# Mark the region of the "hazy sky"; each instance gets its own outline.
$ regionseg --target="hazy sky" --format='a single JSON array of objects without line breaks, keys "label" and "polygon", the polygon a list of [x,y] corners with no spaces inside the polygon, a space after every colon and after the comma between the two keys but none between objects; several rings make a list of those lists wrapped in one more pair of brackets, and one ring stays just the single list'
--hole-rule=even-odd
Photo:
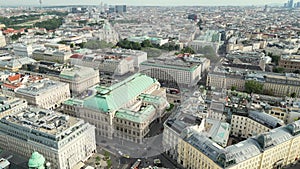
[{"label": "hazy sky", "polygon": [[[156,6],[163,5],[214,5],[218,6],[219,5],[259,5],[270,4],[279,3],[283,4],[289,0],[102,0],[103,3],[112,4],[116,4],[137,5],[158,5]],[[43,5],[89,5],[100,4],[101,0],[41,0],[43,1]],[[39,4],[39,0],[0,0],[0,5],[19,5],[17,6],[26,5],[37,5]],[[293,0],[296,1],[298,0]]]}]

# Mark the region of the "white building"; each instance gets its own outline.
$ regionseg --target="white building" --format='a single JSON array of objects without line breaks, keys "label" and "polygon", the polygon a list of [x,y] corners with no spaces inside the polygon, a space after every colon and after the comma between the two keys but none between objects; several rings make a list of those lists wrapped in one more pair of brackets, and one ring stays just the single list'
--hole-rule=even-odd
[{"label": "white building", "polygon": [[143,74],[138,73],[129,77],[121,82],[115,84],[109,87],[97,86],[89,91],[91,93],[88,97],[80,99],[70,99],[64,102],[64,113],[79,117],[84,119],[90,123],[96,126],[96,131],[97,139],[104,137],[111,139],[114,137],[120,138],[142,144],[144,136],[149,132],[149,126],[151,122],[158,118],[163,117],[165,109],[169,107],[169,104],[166,99],[166,91],[164,88],[160,88],[160,83],[156,80]]},{"label": "white building", "polygon": [[60,51],[56,49],[55,50],[51,49],[36,49],[38,50],[34,50],[32,54],[32,58],[36,59],[37,60],[43,60],[55,62],[60,63],[65,63],[69,61],[71,55],[72,55],[71,51]]},{"label": "white building", "polygon": [[104,54],[91,54],[83,56],[78,54],[75,54],[70,57],[70,61],[72,65],[76,65],[88,67],[93,67],[91,68],[97,69],[101,72],[109,73],[117,75],[123,75],[129,72],[133,72],[134,70],[134,60],[130,57],[126,57],[111,55],[111,56]]},{"label": "white building", "polygon": [[0,120],[0,147],[3,149],[29,158],[33,152],[38,152],[45,157],[45,160],[51,164],[51,168],[60,169],[70,169],[80,162],[85,161],[94,153],[96,152],[95,131],[95,127],[87,123],[80,119],[72,117],[48,110],[36,108],[29,108],[14,114],[5,117]]},{"label": "white building", "polygon": [[18,112],[26,108],[27,108],[27,102],[26,100],[13,97],[5,95],[0,94],[0,119],[4,117],[5,116]]},{"label": "white building", "polygon": [[26,99],[29,104],[33,105],[47,109],[53,109],[59,107],[61,103],[70,98],[70,95],[69,84],[60,82],[58,82],[46,79],[43,79],[36,82],[32,83],[27,86],[24,86],[17,89],[15,93],[16,97]]},{"label": "white building", "polygon": [[70,90],[72,95],[76,95],[79,94],[90,87],[91,87],[99,83],[100,79],[99,78],[99,71],[92,68],[79,66],[75,66],[73,67],[68,69],[64,69],[60,74],[59,77],[61,82],[68,83],[70,86]]},{"label": "white building", "polygon": [[34,50],[41,48],[42,48],[42,45],[35,45],[29,44],[17,43],[13,45],[13,49],[14,53],[16,56],[25,57],[31,57]]},{"label": "white building", "polygon": [[155,59],[146,61],[142,63],[141,62],[140,72],[142,72],[154,78],[156,78],[162,82],[171,83],[175,83],[187,86],[192,86],[196,85],[199,80],[201,79],[202,71],[202,67],[201,63],[184,61],[179,58],[158,58],[160,59]]},{"label": "white building", "polygon": [[115,55],[126,57],[130,57],[133,58],[134,62],[134,64],[133,62],[135,68],[139,68],[141,63],[145,61],[147,61],[147,53],[142,51],[136,50],[125,49],[115,48],[117,49],[112,49],[111,53]]},{"label": "white building", "polygon": [[6,46],[6,41],[5,37],[2,33],[2,31],[0,31],[0,47],[2,47]]}]

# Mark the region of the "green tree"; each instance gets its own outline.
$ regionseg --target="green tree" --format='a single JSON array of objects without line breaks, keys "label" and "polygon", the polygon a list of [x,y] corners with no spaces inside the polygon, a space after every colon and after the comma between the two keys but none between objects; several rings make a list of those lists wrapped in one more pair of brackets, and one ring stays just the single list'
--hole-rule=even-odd
[{"label": "green tree", "polygon": [[152,47],[152,45],[151,41],[147,39],[148,40],[144,40],[141,44],[142,47]]},{"label": "green tree", "polygon": [[232,86],[231,89],[231,91],[236,91],[237,87],[236,86]]},{"label": "green tree", "polygon": [[278,73],[282,73],[286,70],[284,68],[280,67],[275,67],[273,70],[273,72]]},{"label": "green tree", "polygon": [[300,72],[299,68],[298,70],[296,70],[292,73],[296,73],[299,74]]},{"label": "green tree", "polygon": [[48,30],[54,30],[58,28],[62,25],[63,21],[63,18],[52,18],[54,19],[49,19],[44,21],[35,23],[34,25],[35,27],[44,28]]},{"label": "green tree", "polygon": [[100,40],[102,41],[96,40],[91,40],[87,41],[87,42],[80,45],[80,47],[82,46],[83,48],[94,49],[92,50],[99,49],[109,48],[113,47],[113,44],[105,42],[107,41]]},{"label": "green tree", "polygon": [[185,47],[179,52],[182,53],[186,53],[195,54],[195,51],[190,47]]},{"label": "green tree", "polygon": [[296,98],[296,93],[294,92],[290,95],[292,98]]},{"label": "green tree", "polygon": [[277,66],[280,60],[280,56],[276,55],[272,54],[274,53],[268,52],[268,57],[269,55],[272,59],[272,63],[273,61]]},{"label": "green tree", "polygon": [[204,29],[202,27],[203,22],[202,19],[199,19],[198,23],[197,21],[197,25],[199,29],[200,30]]},{"label": "green tree", "polygon": [[253,80],[248,80],[250,81],[246,81],[245,84],[245,92],[250,93],[255,93],[259,94],[263,93],[263,83],[261,83],[257,81]]},{"label": "green tree", "polygon": [[101,164],[100,163],[100,159],[101,160],[100,156],[98,156],[95,158],[96,164],[97,165]]},{"label": "green tree", "polygon": [[11,36],[11,40],[15,41],[19,39],[22,35],[21,33],[16,33],[18,34],[14,34]]}]

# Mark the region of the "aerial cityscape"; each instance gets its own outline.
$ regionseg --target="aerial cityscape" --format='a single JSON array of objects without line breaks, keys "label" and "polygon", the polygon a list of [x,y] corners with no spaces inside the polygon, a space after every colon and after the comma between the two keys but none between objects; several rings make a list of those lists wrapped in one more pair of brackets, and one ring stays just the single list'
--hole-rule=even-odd
[{"label": "aerial cityscape", "polygon": [[170,0],[137,1],[133,0],[120,1],[40,0],[31,1],[11,0],[0,1],[0,169],[300,169],[300,0],[248,1],[226,0],[222,1]]}]

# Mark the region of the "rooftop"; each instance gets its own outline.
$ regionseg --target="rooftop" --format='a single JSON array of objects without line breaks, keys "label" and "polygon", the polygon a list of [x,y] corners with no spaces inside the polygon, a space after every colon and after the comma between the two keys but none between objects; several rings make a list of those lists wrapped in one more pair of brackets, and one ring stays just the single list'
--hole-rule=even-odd
[{"label": "rooftop", "polygon": [[300,121],[296,121],[292,123],[275,129],[274,129],[269,132],[258,135],[259,136],[249,138],[246,140],[230,146],[223,148],[218,145],[213,141],[200,132],[196,132],[194,131],[184,138],[186,142],[190,144],[207,156],[221,166],[224,167],[232,166],[240,163],[248,159],[258,155],[263,151],[277,145],[287,141],[294,137],[298,137],[300,132]]},{"label": "rooftop", "polygon": [[92,68],[79,66],[75,66],[73,67],[68,69],[64,69],[63,72],[62,70],[59,76],[60,78],[71,79],[69,80],[74,80],[78,78],[85,78],[93,75],[99,71],[97,71]]},{"label": "rooftop", "polygon": [[158,59],[147,60],[147,61],[141,63],[141,65],[149,66],[158,67],[169,69],[173,69],[178,70],[188,71],[192,72],[196,70],[200,65],[199,63],[194,62],[184,61],[179,58],[175,58],[169,59],[171,58],[160,58]]},{"label": "rooftop", "polygon": [[115,114],[115,117],[121,119],[123,119],[137,123],[151,122],[155,115],[156,110],[155,110],[154,106],[150,105],[149,105],[145,107],[142,107],[140,111],[134,112],[129,110],[123,109],[118,110]]},{"label": "rooftop", "polygon": [[8,123],[7,122],[33,130],[35,130],[55,136],[69,129],[69,128],[82,121],[82,120],[62,114],[49,110],[30,107],[30,108],[24,110],[12,115],[7,116],[0,120],[4,123]]},{"label": "rooftop", "polygon": [[103,112],[115,111],[125,104],[129,101],[143,93],[146,89],[150,87],[152,84],[157,83],[157,80],[143,74],[138,73],[136,74],[131,76],[124,80],[109,87],[99,86],[95,87],[96,93],[96,94],[84,100],[84,107],[102,111]]},{"label": "rooftop", "polygon": [[43,79],[37,82],[33,83],[32,83],[28,86],[21,88],[17,89],[16,93],[31,95],[38,96],[38,95],[46,93],[50,91],[51,90],[53,90],[58,87],[61,86],[65,85],[65,83],[54,81],[46,79]]}]

